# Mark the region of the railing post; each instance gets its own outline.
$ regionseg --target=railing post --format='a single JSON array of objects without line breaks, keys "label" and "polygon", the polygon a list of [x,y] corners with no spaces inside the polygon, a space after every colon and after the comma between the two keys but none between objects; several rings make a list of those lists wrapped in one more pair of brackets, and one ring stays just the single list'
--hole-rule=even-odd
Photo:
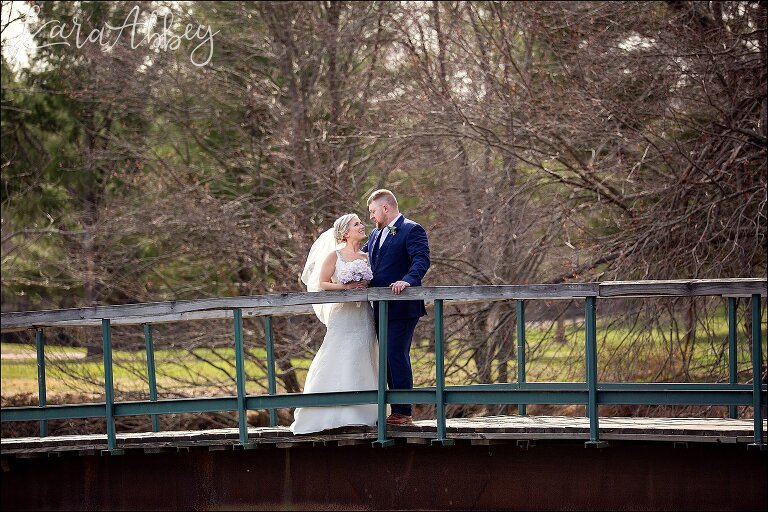
[{"label": "railing post", "polygon": [[435,321],[435,349],[436,371],[436,413],[437,439],[432,440],[432,445],[439,444],[446,446],[453,445],[454,441],[446,438],[445,395],[444,349],[444,326],[443,303],[443,299],[435,299],[434,303]]},{"label": "railing post", "polygon": [[[264,316],[264,323],[266,343],[267,361],[268,395],[276,395],[275,357],[274,354],[274,340],[272,322],[272,316]],[[269,411],[270,426],[277,426],[278,424],[277,412],[275,408],[270,408]]]},{"label": "railing post", "polygon": [[585,327],[586,349],[586,377],[588,392],[588,401],[587,410],[590,422],[590,441],[586,442],[584,446],[604,447],[608,444],[599,440],[598,408],[597,401],[597,361],[596,330],[596,297],[586,297],[585,304]]},{"label": "railing post", "polygon": [[[737,307],[737,298],[733,297],[728,297],[727,302],[728,341],[729,353],[729,384],[737,384],[737,378],[738,364],[737,357],[737,343],[736,345],[737,335],[736,315]],[[729,405],[729,417],[733,419],[738,419],[737,405]]]},{"label": "railing post", "polygon": [[244,448],[249,448],[248,437],[245,378],[244,363],[243,333],[242,310],[239,308],[233,309],[234,325],[235,356],[236,358],[236,378],[237,398],[238,414],[239,436],[240,442],[239,447]]},{"label": "railing post", "polygon": [[115,424],[114,415],[114,398],[113,375],[112,349],[111,338],[111,323],[109,319],[102,319],[103,357],[104,364],[105,390],[105,413],[107,429],[107,435],[108,449],[102,451],[102,454],[109,454],[118,455],[124,453],[124,450],[117,449]]},{"label": "railing post", "polygon": [[[523,300],[516,300],[517,336],[517,362],[518,386],[522,389],[526,381],[525,335],[525,304]],[[518,404],[518,412],[520,416],[526,416],[526,404]]]},{"label": "railing post", "polygon": [[761,450],[765,450],[766,446],[763,440],[762,415],[762,396],[761,398],[762,372],[761,323],[761,298],[760,294],[753,294],[751,303],[752,323],[752,366],[753,390],[754,442],[748,446],[752,447],[756,447]]},{"label": "railing post", "polygon": [[[153,328],[151,324],[144,324],[143,328],[146,350],[147,366],[150,401],[155,402],[157,401],[157,393],[156,374],[153,341]],[[152,428],[152,432],[160,432],[159,419],[157,414],[151,414]]]},{"label": "railing post", "polygon": [[388,301],[381,299],[378,303],[379,312],[378,319],[379,367],[378,384],[378,406],[377,439],[373,444],[374,447],[386,447],[394,444],[394,440],[386,439],[386,412],[387,398],[386,394],[387,384],[387,347],[388,325]]},{"label": "railing post", "polygon": [[[46,380],[44,349],[44,333],[42,329],[37,329],[35,338],[36,342],[38,378],[39,406],[44,409],[47,403],[46,396]],[[48,429],[47,420],[40,420],[39,425],[40,437],[44,437],[48,436]]]}]

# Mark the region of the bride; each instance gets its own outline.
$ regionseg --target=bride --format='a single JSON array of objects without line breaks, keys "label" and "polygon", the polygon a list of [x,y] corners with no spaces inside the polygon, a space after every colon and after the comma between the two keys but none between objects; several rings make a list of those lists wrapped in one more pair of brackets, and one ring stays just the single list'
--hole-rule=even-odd
[{"label": "bride", "polygon": [[[313,306],[318,317],[328,328],[322,344],[310,366],[303,393],[368,390],[377,390],[378,364],[373,312],[369,302],[347,302]],[[302,275],[302,280],[307,286],[308,291],[365,289],[372,276],[366,254],[360,251],[366,236],[364,225],[356,214],[346,214],[336,220],[333,227],[321,235],[313,245]],[[294,413],[295,420],[289,429],[295,434],[304,434],[349,425],[375,426],[377,419],[377,404],[297,408]],[[344,244],[339,250],[339,244]]]}]

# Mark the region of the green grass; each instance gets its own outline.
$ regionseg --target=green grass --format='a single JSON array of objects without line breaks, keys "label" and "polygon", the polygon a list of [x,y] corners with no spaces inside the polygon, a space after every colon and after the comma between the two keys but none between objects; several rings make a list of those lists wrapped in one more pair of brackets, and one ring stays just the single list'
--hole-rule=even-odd
[{"label": "green grass", "polygon": [[[199,348],[192,351],[176,349],[172,350],[158,350],[155,354],[158,386],[162,388],[178,387],[179,382],[199,383],[213,389],[226,385],[229,379],[227,372],[234,374],[234,349],[214,349]],[[104,371],[102,359],[86,360],[86,348],[46,347],[46,388],[48,394],[62,394],[70,392],[103,393]],[[36,353],[33,345],[2,343],[0,347],[0,370],[2,374],[2,396],[29,392],[35,394],[38,390]],[[145,352],[115,350],[113,354],[113,380],[116,389],[129,392],[148,391],[148,384]],[[260,389],[256,381],[266,379],[266,373],[252,361],[246,360],[245,369],[249,379],[248,393]],[[267,351],[258,348],[253,350],[256,357],[265,360]],[[208,359],[212,364],[200,360]]]}]

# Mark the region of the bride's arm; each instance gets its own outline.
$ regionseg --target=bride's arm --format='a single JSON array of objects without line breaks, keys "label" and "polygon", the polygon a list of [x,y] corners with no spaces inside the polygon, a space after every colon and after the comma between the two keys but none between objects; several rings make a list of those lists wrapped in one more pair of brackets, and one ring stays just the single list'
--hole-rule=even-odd
[{"label": "bride's arm", "polygon": [[366,287],[364,283],[358,282],[351,282],[346,284],[338,283],[333,283],[331,279],[335,270],[337,256],[335,252],[331,252],[324,261],[319,274],[319,288],[324,291],[343,290],[355,289],[359,288],[361,289]]}]

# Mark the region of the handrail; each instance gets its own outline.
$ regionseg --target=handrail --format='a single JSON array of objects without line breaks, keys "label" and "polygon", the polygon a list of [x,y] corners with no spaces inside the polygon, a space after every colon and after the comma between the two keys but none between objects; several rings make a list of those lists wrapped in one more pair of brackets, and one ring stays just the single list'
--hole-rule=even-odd
[{"label": "handrail", "polygon": [[266,316],[311,314],[311,304],[390,300],[450,300],[455,303],[467,303],[493,300],[556,299],[584,298],[591,296],[601,298],[683,296],[749,297],[754,294],[767,295],[768,289],[766,278],[735,278],[729,279],[642,281],[515,285],[414,287],[399,295],[393,294],[389,288],[369,288],[364,290],[276,293],[262,295],[141,303],[68,309],[18,312],[5,312],[0,315],[0,332],[9,332],[40,327],[61,326],[99,326],[102,319],[110,319],[114,325],[129,325],[233,318],[232,309],[242,309],[244,316]]},{"label": "handrail", "polygon": [[[590,420],[589,445],[600,447],[598,405],[603,404],[728,405],[733,418],[737,406],[752,406],[754,422],[754,446],[765,449],[761,410],[768,390],[762,383],[761,298],[768,293],[766,278],[737,278],[731,279],[586,283],[546,285],[455,286],[414,287],[397,296],[387,288],[334,292],[268,294],[259,296],[205,299],[44,311],[2,313],[2,332],[36,328],[40,406],[0,408],[0,421],[40,421],[40,436],[47,436],[47,421],[53,419],[95,417],[107,418],[108,453],[118,454],[114,424],[115,416],[153,414],[153,431],[158,429],[155,415],[188,412],[237,411],[239,417],[240,447],[249,448],[246,413],[250,409],[269,409],[271,426],[277,424],[276,409],[281,407],[378,404],[379,418],[376,446],[389,446],[394,442],[387,438],[384,417],[387,403],[424,403],[437,405],[437,444],[450,445],[453,441],[445,436],[445,405],[450,403],[517,404],[520,415],[528,404],[584,404]],[[728,299],[730,380],[728,384],[600,383],[598,379],[596,349],[596,310],[597,298],[722,296]],[[154,375],[150,375],[150,401],[113,402],[111,325],[144,324],[148,371],[154,373],[151,323],[214,318],[233,318],[237,379],[236,396],[157,400]],[[366,301],[378,301],[379,315],[379,381],[377,390],[346,392],[299,394],[276,394],[272,316],[283,314],[308,314],[312,304]],[[518,325],[518,382],[492,385],[445,386],[443,359],[443,307],[445,302],[463,303],[515,299]],[[529,300],[583,298],[585,302],[586,375],[584,383],[527,383],[525,377],[525,302]],[[45,400],[44,326],[101,325],[104,347],[105,403],[49,406]],[[386,390],[386,322],[389,301],[416,299],[435,301],[436,386],[405,390]],[[246,396],[243,345],[243,316],[263,316],[267,349],[268,395]],[[752,386],[737,384],[735,373],[736,329],[736,297],[751,297],[752,349]]]}]

